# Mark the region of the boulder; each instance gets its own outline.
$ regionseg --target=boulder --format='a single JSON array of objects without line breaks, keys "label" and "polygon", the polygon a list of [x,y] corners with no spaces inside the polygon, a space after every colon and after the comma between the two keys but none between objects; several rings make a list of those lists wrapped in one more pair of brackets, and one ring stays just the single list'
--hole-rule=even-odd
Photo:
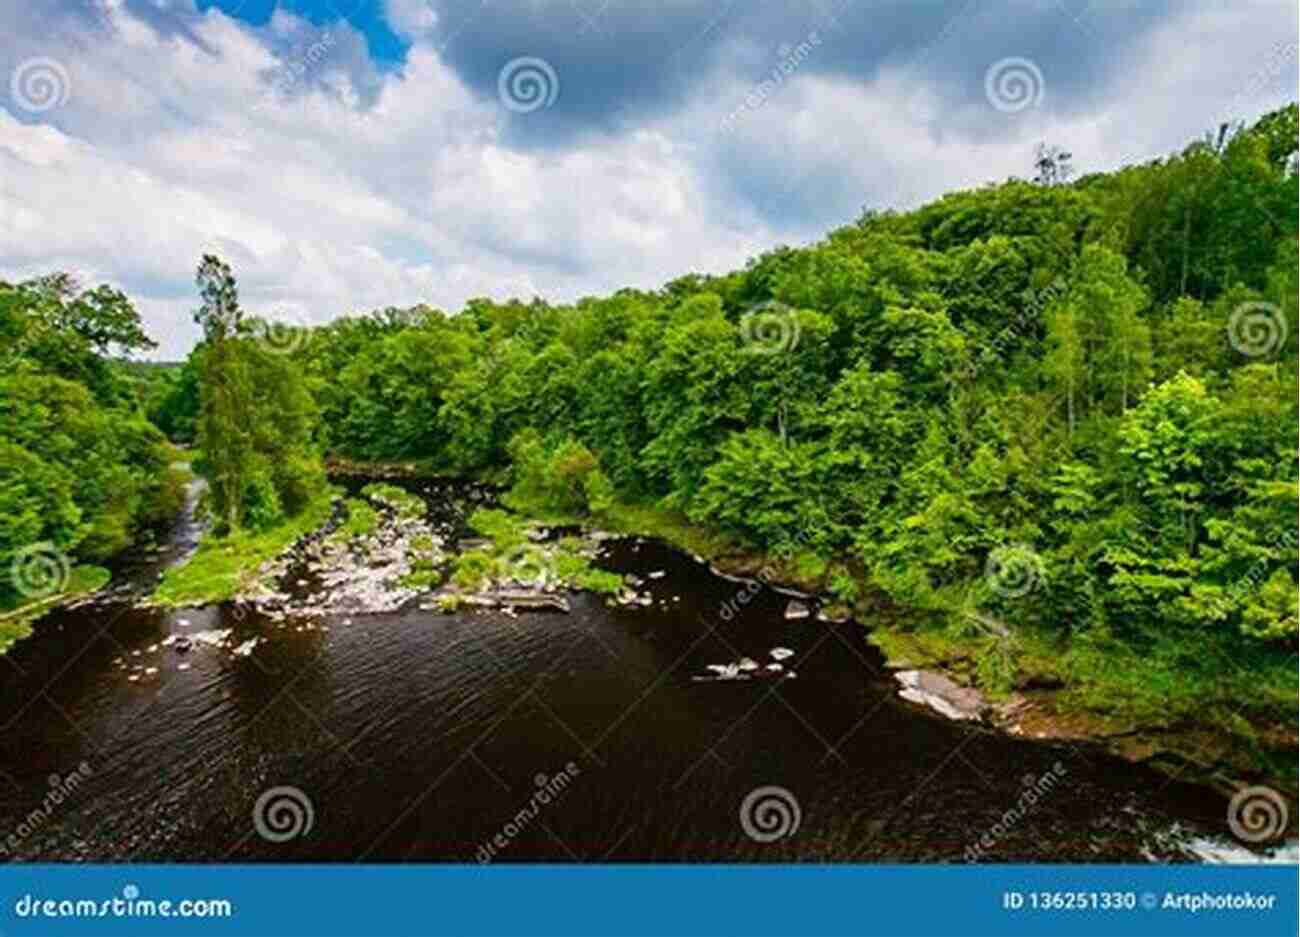
[{"label": "boulder", "polygon": [[811,614],[811,609],[805,602],[794,600],[787,605],[784,615],[786,620],[798,620],[807,619]]},{"label": "boulder", "polygon": [[988,704],[979,690],[959,685],[944,675],[928,671],[906,670],[893,674],[901,686],[900,695],[903,699],[926,706],[952,720],[979,720],[988,708]]}]

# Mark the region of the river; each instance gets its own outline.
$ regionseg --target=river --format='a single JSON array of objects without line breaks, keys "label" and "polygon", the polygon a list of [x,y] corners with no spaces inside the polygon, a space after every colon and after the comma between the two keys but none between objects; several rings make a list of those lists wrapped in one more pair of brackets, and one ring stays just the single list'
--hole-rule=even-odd
[{"label": "river", "polygon": [[[1223,796],[1083,747],[1040,744],[940,718],[898,699],[896,682],[858,624],[784,620],[786,598],[765,588],[732,614],[743,586],[714,575],[699,561],[658,542],[629,539],[606,542],[600,565],[644,577],[655,604],[641,608],[609,607],[596,595],[574,595],[571,613],[476,610],[274,620],[233,605],[171,611],[137,606],[162,569],[192,551],[199,529],[187,511],[163,547],[115,569],[117,589],[92,603],[51,613],[0,664],[0,837],[7,855],[26,860],[199,861],[964,861],[983,836],[985,861],[1124,861],[1196,859],[1209,843],[1224,859],[1248,855],[1228,838]],[[465,509],[456,486],[410,483],[449,533],[462,534]],[[267,835],[253,820],[259,797],[284,786],[294,806]],[[765,679],[714,681],[708,668],[753,658]],[[194,649],[182,654],[164,643],[172,634],[190,637]],[[758,806],[741,820],[745,799]]]}]

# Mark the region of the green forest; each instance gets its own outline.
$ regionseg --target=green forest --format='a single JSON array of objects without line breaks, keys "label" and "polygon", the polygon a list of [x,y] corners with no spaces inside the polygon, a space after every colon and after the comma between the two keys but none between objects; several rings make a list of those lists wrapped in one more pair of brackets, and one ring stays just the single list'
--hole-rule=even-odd
[{"label": "green forest", "polygon": [[[1297,693],[1297,258],[1297,111],[1294,105],[1245,126],[1222,127],[1165,159],[1072,179],[1064,153],[1043,147],[1031,177],[950,194],[913,211],[871,210],[810,246],[776,248],[726,276],[685,275],[652,292],[629,289],[568,304],[477,299],[453,313],[423,306],[350,315],[313,329],[286,328],[241,308],[236,274],[220,257],[204,256],[196,274],[202,341],[182,365],[160,369],[119,360],[152,345],[128,299],[108,286],[84,291],[62,274],[0,288],[0,565],[15,568],[32,544],[50,544],[76,568],[99,564],[175,513],[184,488],[176,445],[208,484],[209,540],[196,559],[163,582],[164,596],[180,602],[241,565],[259,562],[325,517],[331,496],[325,465],[405,464],[425,473],[493,480],[509,490],[504,503],[518,514],[665,537],[706,555],[748,555],[782,579],[834,595],[890,654],[913,660],[970,660],[970,678],[994,694],[1033,680],[1065,686],[1069,706],[1106,717],[1165,723],[1192,720],[1246,741],[1294,722]],[[25,596],[5,581],[0,604],[19,608]]]}]

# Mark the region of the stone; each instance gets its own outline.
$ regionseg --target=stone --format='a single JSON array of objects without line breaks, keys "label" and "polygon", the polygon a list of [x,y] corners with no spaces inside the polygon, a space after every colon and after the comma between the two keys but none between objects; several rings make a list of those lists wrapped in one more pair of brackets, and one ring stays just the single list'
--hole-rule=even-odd
[{"label": "stone", "polygon": [[900,695],[903,699],[926,706],[950,719],[957,720],[980,720],[989,706],[979,690],[959,685],[944,675],[928,671],[908,670],[893,674],[901,686]]}]

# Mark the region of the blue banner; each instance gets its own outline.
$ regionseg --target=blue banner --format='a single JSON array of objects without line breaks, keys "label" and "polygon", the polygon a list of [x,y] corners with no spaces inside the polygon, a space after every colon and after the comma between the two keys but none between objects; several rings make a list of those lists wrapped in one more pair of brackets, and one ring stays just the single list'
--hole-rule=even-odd
[{"label": "blue banner", "polygon": [[269,937],[384,937],[388,935],[526,935],[530,937],[722,935],[814,937],[818,935],[1115,935],[1223,935],[1227,937],[1298,934],[1296,866],[491,866],[308,866],[10,865],[0,871],[0,934],[10,937],[29,935],[265,935]]}]

